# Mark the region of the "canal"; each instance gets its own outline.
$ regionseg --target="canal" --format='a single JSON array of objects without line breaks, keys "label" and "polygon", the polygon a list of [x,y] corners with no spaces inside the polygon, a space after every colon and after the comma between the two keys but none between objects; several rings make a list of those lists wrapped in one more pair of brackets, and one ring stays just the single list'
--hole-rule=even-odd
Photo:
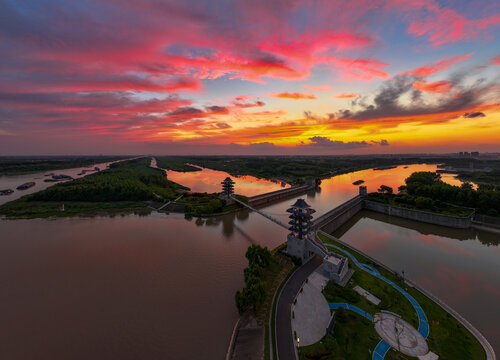
[{"label": "canal", "polygon": [[[286,239],[286,231],[259,215],[244,210],[238,213],[212,218],[187,220],[180,214],[152,214],[148,216],[130,216],[44,220],[0,221],[0,334],[2,359],[58,358],[85,359],[91,358],[152,359],[220,359],[224,357],[230,336],[237,314],[234,304],[234,292],[242,286],[246,247],[254,243],[274,248]],[[500,302],[499,281],[500,248],[497,234],[467,230],[459,231],[440,227],[381,218],[376,214],[365,212],[341,229],[341,238],[405,274],[453,306],[484,334],[499,353],[498,314],[494,306]],[[365,170],[324,180],[320,188],[301,196],[316,209],[318,216],[357,194],[359,188],[351,183],[363,179],[369,191],[374,191],[382,184],[396,188],[414,171],[435,171],[435,165],[409,165],[386,170]],[[216,185],[228,174],[205,169],[186,175],[184,182],[172,172],[166,173],[170,179],[191,187],[193,191],[216,191]],[[243,182],[236,178],[236,191],[245,195],[255,195],[249,188],[264,192],[280,189],[281,184],[248,178],[249,185],[238,187]],[[296,197],[267,206],[263,210],[285,221],[286,208],[295,201]],[[460,183],[451,176],[446,175],[446,182]]]}]

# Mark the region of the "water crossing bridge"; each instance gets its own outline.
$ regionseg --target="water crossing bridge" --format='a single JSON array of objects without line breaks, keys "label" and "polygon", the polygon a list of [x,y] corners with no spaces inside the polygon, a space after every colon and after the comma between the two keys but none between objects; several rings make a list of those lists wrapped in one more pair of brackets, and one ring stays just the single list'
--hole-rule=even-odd
[{"label": "water crossing bridge", "polygon": [[288,226],[282,222],[268,214],[262,211],[257,209],[231,195],[231,199],[249,209],[265,217],[271,221],[288,230]]}]

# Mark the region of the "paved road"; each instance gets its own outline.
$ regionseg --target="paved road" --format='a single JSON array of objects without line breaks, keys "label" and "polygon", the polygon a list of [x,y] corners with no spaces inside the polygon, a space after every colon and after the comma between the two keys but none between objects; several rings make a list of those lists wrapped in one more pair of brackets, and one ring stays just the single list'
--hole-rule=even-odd
[{"label": "paved road", "polygon": [[276,333],[278,358],[281,360],[290,360],[295,359],[295,351],[291,323],[291,306],[294,298],[299,291],[301,286],[306,279],[316,268],[322,264],[322,258],[316,255],[313,259],[301,267],[291,276],[286,284],[283,288],[278,300],[276,315]]}]

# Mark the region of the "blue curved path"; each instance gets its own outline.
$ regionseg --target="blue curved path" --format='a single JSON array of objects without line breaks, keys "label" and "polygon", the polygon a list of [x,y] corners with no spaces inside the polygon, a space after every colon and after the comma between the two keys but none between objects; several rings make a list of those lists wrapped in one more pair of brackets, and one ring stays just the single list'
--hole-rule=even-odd
[{"label": "blue curved path", "polygon": [[[399,286],[381,275],[379,271],[372,266],[367,264],[361,263],[349,252],[335,245],[327,243],[324,243],[325,246],[338,250],[346,255],[354,262],[357,267],[370,274],[377,277],[392,286],[408,299],[416,311],[419,321],[419,325],[418,332],[426,339],[429,334],[429,326],[427,318],[423,310],[417,301],[407,292]],[[375,360],[382,360],[390,347],[383,339],[377,346],[374,351],[372,359]],[[355,307],[353,307],[361,311],[363,311]],[[351,306],[353,305],[345,304]],[[357,311],[352,309],[350,310]]]},{"label": "blue curved path", "polygon": [[374,350],[372,357],[373,360],[383,360],[385,356],[389,350],[391,346],[386,342],[383,340],[381,340],[377,345],[375,349]]},{"label": "blue curved path", "polygon": [[337,309],[341,308],[350,310],[355,312],[365,317],[371,321],[373,321],[373,319],[372,315],[357,307],[346,303],[329,303],[329,308],[332,309]]}]

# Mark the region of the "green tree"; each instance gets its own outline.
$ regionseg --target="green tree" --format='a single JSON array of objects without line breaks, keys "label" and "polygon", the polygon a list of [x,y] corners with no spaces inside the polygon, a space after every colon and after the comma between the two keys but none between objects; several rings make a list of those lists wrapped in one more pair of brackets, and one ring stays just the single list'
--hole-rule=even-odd
[{"label": "green tree", "polygon": [[385,185],[381,185],[379,189],[377,190],[379,193],[388,194],[393,194],[393,189],[390,187]]},{"label": "green tree", "polygon": [[269,266],[271,261],[271,254],[269,250],[265,246],[264,248],[259,245],[254,244],[249,247],[245,255],[248,260],[250,265],[254,264],[265,268]]}]

